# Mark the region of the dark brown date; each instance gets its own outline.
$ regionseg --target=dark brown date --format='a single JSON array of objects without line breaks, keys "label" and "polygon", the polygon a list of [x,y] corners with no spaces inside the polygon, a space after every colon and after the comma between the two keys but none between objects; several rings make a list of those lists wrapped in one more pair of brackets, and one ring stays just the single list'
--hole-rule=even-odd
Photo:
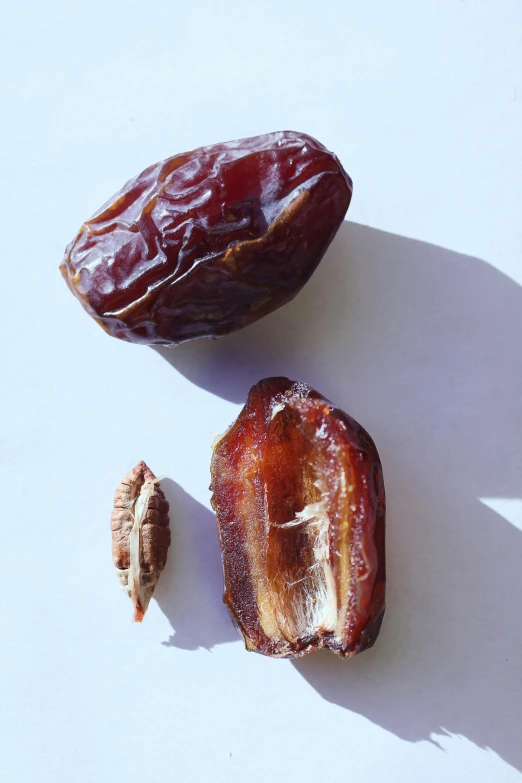
[{"label": "dark brown date", "polygon": [[268,378],[253,386],[240,416],[214,448],[211,469],[213,498],[224,567],[224,600],[249,649],[274,657],[297,657],[324,647],[346,658],[372,646],[380,630],[385,604],[385,499],[381,465],[375,445],[364,428],[307,385],[282,378]]},{"label": "dark brown date", "polygon": [[90,315],[111,335],[131,342],[171,345],[197,338],[220,336],[246,326],[291,300],[312,275],[344,218],[351,199],[352,182],[334,155],[312,137],[295,132],[285,131],[204,147],[170,158],[151,167],[132,179],[83,226],[67,248],[60,269],[69,287]]}]

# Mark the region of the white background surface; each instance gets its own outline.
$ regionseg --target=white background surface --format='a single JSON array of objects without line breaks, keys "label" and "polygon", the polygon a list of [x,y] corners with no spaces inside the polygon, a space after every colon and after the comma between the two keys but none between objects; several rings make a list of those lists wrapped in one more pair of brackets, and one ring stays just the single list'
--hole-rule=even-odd
[{"label": "white background surface", "polygon": [[[50,2],[4,2],[0,11],[2,224],[1,451],[3,486],[0,778],[7,783],[170,780],[215,782],[295,780],[506,783],[521,780],[521,669],[522,325],[522,3],[510,1],[281,2]],[[168,355],[109,339],[71,296],[57,271],[64,247],[87,217],[129,178],[150,163],[196,146],[280,129],[296,129],[314,135],[339,155],[356,186],[349,217],[310,284],[292,304],[247,330],[218,342],[187,345]],[[220,562],[208,493],[210,444],[236,415],[251,383],[277,372],[309,382],[363,423],[374,437],[382,456],[388,496],[389,610],[376,648],[346,663],[326,653],[297,662],[273,661],[244,651],[221,602]],[[172,481],[164,483],[172,508],[173,544],[168,565],[143,626],[130,625],[131,604],[119,590],[110,557],[109,519],[114,489],[128,469],[142,458]]]}]

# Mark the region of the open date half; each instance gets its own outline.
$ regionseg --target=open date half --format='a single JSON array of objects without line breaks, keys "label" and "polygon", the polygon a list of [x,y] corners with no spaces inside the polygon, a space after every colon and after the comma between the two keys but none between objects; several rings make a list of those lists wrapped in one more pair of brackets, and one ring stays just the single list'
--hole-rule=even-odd
[{"label": "open date half", "polygon": [[214,448],[211,468],[213,497],[224,566],[224,600],[249,649],[275,657],[296,657],[323,647],[347,658],[373,645],[379,632],[385,608],[385,499],[381,465],[375,445],[365,429],[307,385],[282,378],[268,378],[253,387],[238,418]]},{"label": "open date half", "polygon": [[201,337],[218,337],[251,323],[291,300],[313,273],[342,222],[351,200],[352,182],[333,153],[308,135],[285,131],[204,147],[172,157],[148,168],[130,181],[85,223],[68,246],[60,269],[69,287],[87,311],[110,335],[132,342],[171,345]]}]

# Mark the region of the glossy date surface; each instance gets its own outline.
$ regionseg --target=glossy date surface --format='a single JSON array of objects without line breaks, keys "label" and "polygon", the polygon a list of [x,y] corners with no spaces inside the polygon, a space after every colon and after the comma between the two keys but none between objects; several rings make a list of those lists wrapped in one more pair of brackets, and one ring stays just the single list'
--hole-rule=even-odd
[{"label": "glossy date surface", "polygon": [[249,649],[274,657],[297,657],[324,647],[346,658],[372,646],[379,632],[385,608],[385,494],[380,460],[374,443],[364,428],[309,386],[282,378],[268,378],[253,386],[240,416],[215,446],[211,466],[213,499],[224,568],[224,600]]},{"label": "glossy date surface", "polygon": [[85,222],[67,248],[60,269],[69,287],[89,314],[111,335],[131,342],[172,345],[200,337],[216,337],[246,326],[291,300],[314,272],[342,221],[350,203],[353,184],[334,154],[313,138],[297,132],[285,131],[204,147],[175,156],[150,167],[129,182],[91,218]]}]

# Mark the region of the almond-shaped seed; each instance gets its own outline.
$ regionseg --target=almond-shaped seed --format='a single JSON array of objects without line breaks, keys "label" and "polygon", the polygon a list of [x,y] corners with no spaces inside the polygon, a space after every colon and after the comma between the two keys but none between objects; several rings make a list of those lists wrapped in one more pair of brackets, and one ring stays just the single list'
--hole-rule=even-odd
[{"label": "almond-shaped seed", "polygon": [[113,560],[122,589],[129,595],[134,607],[134,622],[141,622],[165,565],[171,540],[169,524],[169,505],[159,485],[159,480],[152,472],[145,462],[141,461],[126,476],[116,490],[111,521]]}]

